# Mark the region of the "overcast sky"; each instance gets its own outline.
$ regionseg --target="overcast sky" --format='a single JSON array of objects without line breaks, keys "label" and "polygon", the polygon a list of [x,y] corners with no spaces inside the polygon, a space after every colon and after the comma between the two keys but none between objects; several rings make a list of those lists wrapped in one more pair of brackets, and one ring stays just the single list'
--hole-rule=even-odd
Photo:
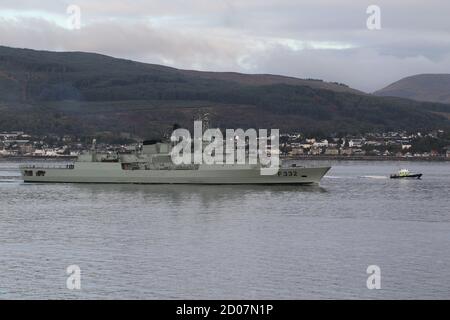
[{"label": "overcast sky", "polygon": [[[235,71],[249,73],[269,73],[342,82],[361,90],[371,92],[403,77],[419,73],[450,73],[450,0],[440,0],[231,0],[0,0],[0,45],[62,51],[84,51],[101,53],[118,57],[188,69],[219,71]],[[366,22],[369,16],[366,12],[369,5],[377,5],[381,10],[381,30],[368,30]],[[69,5],[76,5],[81,9],[80,29],[75,29],[67,9]]]}]

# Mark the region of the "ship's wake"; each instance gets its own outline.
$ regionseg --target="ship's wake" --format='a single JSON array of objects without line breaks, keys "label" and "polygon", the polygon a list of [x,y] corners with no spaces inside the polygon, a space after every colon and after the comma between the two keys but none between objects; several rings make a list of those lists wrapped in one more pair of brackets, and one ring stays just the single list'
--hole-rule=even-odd
[{"label": "ship's wake", "polygon": [[375,179],[387,179],[390,177],[384,176],[378,176],[370,175],[366,175],[364,176],[359,176],[359,178]]}]

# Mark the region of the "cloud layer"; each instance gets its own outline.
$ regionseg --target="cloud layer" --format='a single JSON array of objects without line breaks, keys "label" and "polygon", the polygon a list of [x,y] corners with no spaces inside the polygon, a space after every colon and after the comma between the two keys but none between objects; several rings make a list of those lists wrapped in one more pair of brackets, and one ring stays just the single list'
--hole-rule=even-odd
[{"label": "cloud layer", "polygon": [[[272,73],[307,78],[320,78],[325,80],[343,82],[355,88],[371,92],[405,76],[420,73],[450,73],[450,3],[434,0],[425,2],[416,0],[376,1],[381,10],[381,30],[368,30],[366,26],[368,1],[332,0],[299,1],[291,0],[248,0],[244,1],[228,0],[108,0],[74,0],[68,1],[42,0],[38,2],[29,0],[18,0],[8,3],[0,3],[0,45],[62,51],[90,51],[152,63],[164,64],[180,68],[219,71],[233,71],[253,73]],[[81,30],[70,30],[68,23],[67,6],[74,4],[81,8]]]}]

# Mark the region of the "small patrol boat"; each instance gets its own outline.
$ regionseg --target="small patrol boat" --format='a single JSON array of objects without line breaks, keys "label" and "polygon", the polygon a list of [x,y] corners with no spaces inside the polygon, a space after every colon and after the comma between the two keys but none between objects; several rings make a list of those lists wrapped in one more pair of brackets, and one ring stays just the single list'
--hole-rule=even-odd
[{"label": "small patrol boat", "polygon": [[396,174],[391,174],[390,177],[391,179],[406,178],[414,178],[419,179],[423,176],[422,175],[421,173],[412,173],[408,170],[406,169],[402,169]]}]

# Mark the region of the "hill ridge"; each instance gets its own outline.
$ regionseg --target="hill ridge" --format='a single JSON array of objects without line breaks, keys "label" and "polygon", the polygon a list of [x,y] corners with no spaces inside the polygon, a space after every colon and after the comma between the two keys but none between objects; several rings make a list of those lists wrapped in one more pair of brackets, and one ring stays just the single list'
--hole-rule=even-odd
[{"label": "hill ridge", "polygon": [[419,101],[426,101],[444,103],[450,103],[450,73],[423,73],[421,74],[412,75],[401,79],[383,88],[373,93],[376,95],[383,96],[392,96],[412,99]]},{"label": "hill ridge", "polygon": [[[277,128],[281,130],[320,134],[370,131],[442,129],[450,126],[450,105],[417,102],[405,99],[373,96],[347,87],[315,80],[305,80],[274,75],[254,75],[225,72],[220,73],[185,70],[115,58],[95,53],[41,51],[0,47],[0,130],[24,130],[33,133],[55,133],[92,134],[100,131],[115,134],[131,134],[146,137],[158,136],[169,126],[176,122],[185,127],[191,126],[194,116],[200,112],[209,112],[215,125],[222,128]],[[340,89],[331,90],[329,86]]]}]

